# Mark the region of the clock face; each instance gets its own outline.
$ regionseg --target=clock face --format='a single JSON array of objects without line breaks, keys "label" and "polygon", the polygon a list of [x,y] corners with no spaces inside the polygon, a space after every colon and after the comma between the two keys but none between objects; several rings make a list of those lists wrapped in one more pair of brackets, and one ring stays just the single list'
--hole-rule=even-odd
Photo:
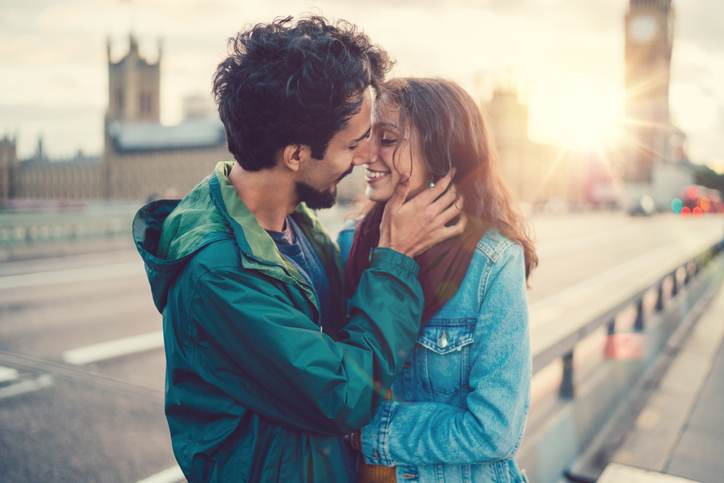
[{"label": "clock face", "polygon": [[658,25],[655,18],[649,15],[641,15],[633,18],[629,25],[629,33],[631,37],[635,42],[642,43],[651,41],[656,36],[658,29]]}]

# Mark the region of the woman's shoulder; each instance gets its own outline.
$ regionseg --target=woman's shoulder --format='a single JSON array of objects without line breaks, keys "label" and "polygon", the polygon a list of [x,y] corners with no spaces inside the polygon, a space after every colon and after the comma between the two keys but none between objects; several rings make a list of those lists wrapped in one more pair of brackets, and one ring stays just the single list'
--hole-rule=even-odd
[{"label": "woman's shoulder", "polygon": [[516,287],[525,285],[525,257],[522,245],[516,241],[505,236],[498,229],[490,229],[480,239],[477,245],[475,254],[471,263],[469,274],[473,280],[469,283],[474,284],[477,294],[478,307],[487,297],[493,286],[505,292],[509,291]]},{"label": "woman's shoulder", "polygon": [[493,228],[486,231],[479,240],[476,247],[476,251],[487,258],[491,263],[496,264],[506,259],[511,256],[515,256],[523,253],[521,245],[502,234],[497,228]]}]

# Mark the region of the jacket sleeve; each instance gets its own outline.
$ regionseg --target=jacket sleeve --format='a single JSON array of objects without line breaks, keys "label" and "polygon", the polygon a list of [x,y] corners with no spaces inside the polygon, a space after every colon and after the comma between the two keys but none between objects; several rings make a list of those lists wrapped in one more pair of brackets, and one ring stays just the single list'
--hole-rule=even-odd
[{"label": "jacket sleeve", "polygon": [[517,449],[522,438],[529,404],[529,392],[531,373],[526,292],[522,249],[516,244],[510,247],[506,253],[492,268],[488,277],[481,273],[481,283],[487,284],[475,332],[469,385],[471,389],[466,398],[466,408],[435,402],[408,402],[382,401],[372,422],[363,428],[361,435],[362,450],[366,463],[387,466],[404,465],[484,463],[511,457]]},{"label": "jacket sleeve", "polygon": [[328,434],[338,434],[360,428],[373,417],[379,392],[390,386],[412,347],[418,332],[423,302],[422,290],[416,277],[418,266],[412,259],[389,249],[375,249],[371,266],[363,275],[358,289],[350,303],[350,319],[334,339],[320,331],[320,327],[303,312],[295,308],[284,288],[270,280],[252,272],[235,269],[215,270],[202,275],[197,282],[191,310],[197,329],[194,366],[202,368],[207,381],[223,391],[244,407],[266,418],[293,429]]}]

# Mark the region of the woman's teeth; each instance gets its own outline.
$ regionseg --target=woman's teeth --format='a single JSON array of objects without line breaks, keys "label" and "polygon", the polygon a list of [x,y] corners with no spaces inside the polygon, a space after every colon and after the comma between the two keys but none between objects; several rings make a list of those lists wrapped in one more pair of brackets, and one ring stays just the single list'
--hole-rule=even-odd
[{"label": "woman's teeth", "polygon": [[376,171],[367,169],[365,172],[365,175],[368,180],[375,180],[383,177],[389,175],[389,172],[380,171]]}]

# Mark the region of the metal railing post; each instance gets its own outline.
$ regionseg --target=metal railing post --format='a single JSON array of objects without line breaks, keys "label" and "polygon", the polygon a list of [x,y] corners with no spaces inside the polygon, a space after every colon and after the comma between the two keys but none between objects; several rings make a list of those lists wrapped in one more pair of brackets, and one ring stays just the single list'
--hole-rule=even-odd
[{"label": "metal railing post", "polygon": [[658,283],[657,294],[657,299],[655,309],[657,313],[663,311],[664,307],[665,307],[664,294],[664,280],[661,280],[659,284]]},{"label": "metal railing post", "polygon": [[643,296],[637,301],[637,313],[634,325],[635,332],[639,332],[643,331],[645,322],[645,316],[644,301]]},{"label": "metal railing post", "polygon": [[559,391],[559,398],[569,400],[575,398],[574,377],[573,356],[574,354],[572,349],[571,351],[563,355],[562,360],[563,366],[562,379]]},{"label": "metal railing post", "polygon": [[607,358],[614,358],[616,353],[616,347],[615,340],[614,336],[616,332],[616,318],[615,315],[607,325],[607,335],[605,344],[604,349],[604,356]]}]

